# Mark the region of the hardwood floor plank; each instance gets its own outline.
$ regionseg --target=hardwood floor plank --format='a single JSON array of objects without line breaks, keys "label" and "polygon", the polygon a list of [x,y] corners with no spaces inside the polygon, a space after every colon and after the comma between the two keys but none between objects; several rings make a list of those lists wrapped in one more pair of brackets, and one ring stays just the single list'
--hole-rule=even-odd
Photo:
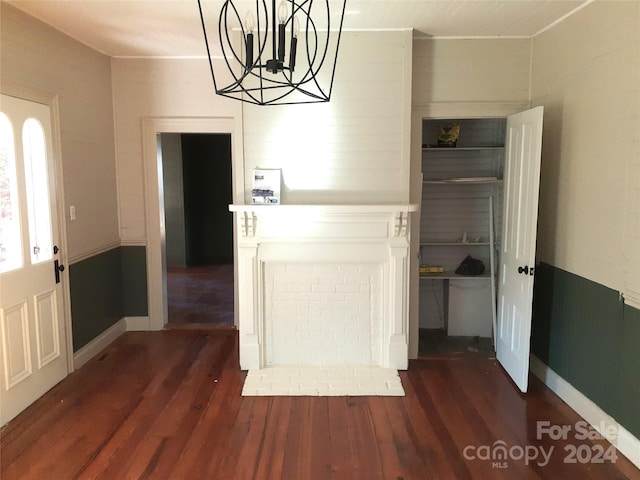
[{"label": "hardwood floor plank", "polygon": [[[132,405],[136,403],[139,390],[135,388],[135,378],[140,385],[145,385],[145,378],[153,378],[152,374],[145,376],[144,374],[132,375],[117,368],[122,358],[128,358],[128,349],[125,345],[124,352],[112,352],[110,357],[95,365],[96,375],[87,376],[84,372],[75,380],[79,382],[79,390],[66,388],[55,399],[66,405],[51,428],[44,430],[41,435],[37,435],[37,431],[33,431],[26,438],[33,438],[36,448],[28,449],[27,452],[41,452],[33,458],[23,455],[14,462],[14,466],[9,468],[9,473],[14,468],[20,469],[21,463],[26,463],[29,467],[46,471],[68,452],[62,449],[73,441],[73,437],[83,437],[82,448],[73,452],[77,460],[85,461],[92,456],[91,447],[99,448],[105,437],[110,435],[113,429],[130,410]],[[114,378],[122,378],[123,384],[132,386],[132,393],[116,388]],[[96,411],[91,406],[95,404],[105,407],[104,415],[96,415]],[[86,384],[90,385],[89,390],[82,387]]]},{"label": "hardwood floor plank", "polygon": [[[509,445],[526,445],[525,436],[519,436],[506,419],[505,412],[497,408],[490,391],[484,388],[485,376],[480,376],[470,368],[467,362],[450,362],[442,361],[442,367],[448,370],[458,380],[449,386],[454,397],[463,396],[469,404],[466,409],[475,411],[474,423],[482,423],[477,427],[482,430],[482,436],[484,444],[492,445],[496,442],[503,442]],[[510,467],[523,479],[535,479],[546,478],[530,468],[521,467],[519,463],[513,463]],[[469,391],[474,393],[472,399],[462,392]]]},{"label": "hardwood floor plank", "polygon": [[[150,459],[156,449],[143,449],[143,445],[146,439],[152,438],[149,432],[152,427],[161,416],[168,402],[178,391],[184,377],[206,342],[206,338],[201,334],[190,336],[190,341],[185,343],[181,349],[175,351],[164,364],[165,369],[157,369],[156,365],[146,364],[147,368],[152,368],[158,372],[146,385],[140,396],[140,400],[131,414],[114,435],[114,439],[87,468],[86,475],[93,478],[108,480],[121,477],[136,462],[138,466]],[[157,443],[158,439],[154,437],[153,444]]]},{"label": "hardwood floor plank", "polygon": [[387,421],[387,426],[383,425],[382,428],[388,428],[397,453],[399,463],[404,471],[403,477],[408,478],[417,478],[426,471],[429,471],[427,459],[424,457],[420,447],[420,442],[412,426],[413,423],[407,414],[407,407],[404,402],[404,399],[396,398],[385,398],[383,399]]},{"label": "hardwood floor plank", "polygon": [[[251,428],[251,422],[253,421],[252,412],[256,397],[249,397],[242,400],[238,414],[235,418],[235,420],[231,434],[227,441],[225,448],[225,455],[220,464],[213,472],[212,478],[224,480],[233,478],[238,465],[242,460],[240,454],[249,432]],[[254,458],[251,463],[255,462]]]},{"label": "hardwood floor plank", "polygon": [[331,474],[330,478],[333,480],[352,480],[352,466],[355,462],[355,454],[348,436],[344,433],[348,431],[349,414],[347,403],[343,397],[332,397],[327,399],[327,416],[326,420],[328,424],[328,442],[329,456],[331,463]]},{"label": "hardwood floor plank", "polygon": [[285,446],[281,439],[285,437],[288,424],[291,407],[291,398],[288,397],[270,399],[270,409],[266,419],[266,423],[261,441],[260,455],[256,460],[257,465],[254,478],[262,478],[277,479],[282,478],[283,467],[285,452]]},{"label": "hardwood floor plank", "polygon": [[[462,398],[455,397],[450,390],[450,385],[454,380],[448,372],[438,369],[428,367],[421,371],[423,378],[429,385],[429,394],[433,399],[436,410],[452,433],[452,440],[455,445],[459,457],[463,457],[465,449],[469,446],[477,446],[486,445],[488,439],[483,437],[482,432],[477,430],[479,422],[474,426],[469,420],[473,417],[473,413],[467,410],[468,403]],[[487,462],[474,462],[475,469],[482,477],[496,479],[506,478],[503,472],[499,469],[495,469]]]},{"label": "hardwood floor plank", "polygon": [[162,455],[154,462],[156,466],[148,473],[160,475],[160,472],[168,472],[179,458],[185,447],[194,429],[205,412],[205,407],[214,393],[218,383],[213,380],[220,375],[222,361],[229,353],[230,345],[212,340],[210,336],[206,335],[207,343],[185,376],[176,393],[166,405],[162,415],[158,418],[149,431],[150,436],[163,438],[165,441],[162,447]]},{"label": "hardwood floor plank", "polygon": [[382,474],[382,478],[406,478],[407,474],[400,458],[398,450],[399,445],[396,443],[391,425],[383,397],[368,398],[369,411],[370,411],[374,438],[377,440],[377,449],[379,453]]},{"label": "hardwood floor plank", "polygon": [[[418,365],[418,362],[413,362],[413,372],[410,365],[408,376],[419,400],[423,410],[434,429],[436,437],[439,439],[444,451],[445,459],[449,464],[454,473],[455,477],[460,480],[472,479],[471,472],[465,463],[460,459],[460,449],[456,444],[449,430],[448,424],[444,421],[439,413],[434,400],[429,393],[432,387],[424,383],[422,373],[425,368],[422,364]],[[446,403],[450,399],[445,399]]]},{"label": "hardwood floor plank", "polygon": [[330,431],[330,425],[328,421],[329,407],[328,397],[310,397],[310,403],[311,429],[312,433],[311,442],[311,462],[310,466],[312,474],[312,478],[323,479],[328,479],[333,478],[333,464],[330,445],[331,440]]},{"label": "hardwood floor plank", "polygon": [[311,458],[312,454],[311,443],[311,421],[310,410],[311,399],[308,397],[295,397],[291,399],[291,408],[288,427],[285,439],[285,453],[282,476],[283,479],[313,479],[311,468]]},{"label": "hardwood floor plank", "polygon": [[220,264],[183,267],[167,267],[167,302],[168,328],[182,328],[186,326],[204,328],[232,327],[234,319],[234,271],[233,262]]},{"label": "hardwood floor plank", "polygon": [[238,375],[236,370],[231,371],[224,367],[218,380],[219,386],[214,392],[203,417],[192,433],[187,444],[180,457],[167,477],[174,480],[208,478],[215,478],[214,474],[219,468],[226,455],[228,440],[233,431],[238,413],[242,404],[242,399],[240,395],[245,375]]},{"label": "hardwood floor plank", "polygon": [[[37,455],[32,458],[27,458],[30,454],[51,445],[57,444],[61,438],[78,420],[81,404],[92,403],[101,403],[105,394],[104,381],[106,373],[109,369],[102,360],[95,360],[91,363],[96,375],[87,375],[82,372],[75,372],[68,377],[66,381],[57,385],[29,408],[30,415],[20,415],[6,426],[2,430],[3,449],[0,461],[3,470],[9,465],[17,461],[32,464],[38,461]],[[119,361],[126,362],[132,358],[133,352],[124,349],[118,352]],[[114,355],[115,348],[110,348],[103,352],[103,356]],[[129,401],[130,395],[124,395],[125,401]],[[76,388],[68,388],[72,381]],[[122,379],[127,382],[127,377]],[[117,403],[112,397],[112,402]]]},{"label": "hardwood floor plank", "polygon": [[352,397],[347,400],[350,421],[348,427],[349,440],[352,444],[354,452],[353,479],[367,480],[384,479],[380,455],[372,423],[370,408],[366,397]]},{"label": "hardwood floor plank", "polygon": [[[402,401],[403,407],[400,413],[402,416],[406,431],[412,445],[416,450],[420,461],[424,462],[426,469],[421,471],[428,471],[435,478],[457,478],[451,464],[447,459],[445,448],[429,419],[408,376],[408,372],[400,372],[406,394]],[[418,368],[412,365],[411,370]],[[417,460],[412,458],[413,463]],[[394,422],[395,426],[400,424]],[[413,478],[420,478],[419,475]]]},{"label": "hardwood floor plank", "polygon": [[[231,478],[239,480],[248,480],[256,478],[256,471],[263,453],[264,442],[265,438],[265,430],[270,419],[269,417],[273,411],[273,398],[261,397],[255,399],[252,405],[250,416],[250,420],[247,425],[248,429],[242,445],[237,447],[238,453],[237,461]],[[253,459],[251,462],[246,462],[247,457]]]}]

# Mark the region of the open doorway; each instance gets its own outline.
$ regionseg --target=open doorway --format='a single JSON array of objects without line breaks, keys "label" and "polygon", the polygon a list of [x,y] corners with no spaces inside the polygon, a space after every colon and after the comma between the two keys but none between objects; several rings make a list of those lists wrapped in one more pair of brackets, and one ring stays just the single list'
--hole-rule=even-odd
[{"label": "open doorway", "polygon": [[167,326],[173,328],[190,326],[207,327],[233,327],[234,318],[233,224],[228,206],[232,201],[231,134],[187,133],[164,133],[159,136],[162,153],[162,178],[165,230],[165,256],[167,287]]}]

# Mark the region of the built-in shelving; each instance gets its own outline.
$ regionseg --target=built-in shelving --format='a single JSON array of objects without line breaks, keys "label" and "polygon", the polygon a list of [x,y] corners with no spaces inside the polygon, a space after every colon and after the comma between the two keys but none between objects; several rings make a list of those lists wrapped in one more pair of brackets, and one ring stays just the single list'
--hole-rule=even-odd
[{"label": "built-in shelving", "polygon": [[[492,318],[495,327],[496,311],[495,299],[496,285],[496,268],[499,240],[496,234],[502,228],[501,217],[494,212],[502,211],[503,172],[505,151],[504,144],[506,122],[504,118],[456,119],[460,126],[460,135],[455,147],[437,147],[438,127],[445,123],[450,123],[455,120],[423,120],[422,144],[422,167],[423,181],[420,236],[420,262],[426,265],[443,267],[444,272],[439,274],[421,275],[421,301],[426,305],[420,311],[442,316],[443,326],[447,331],[449,291],[458,280],[475,280],[469,286],[476,285],[491,296]],[[468,254],[485,264],[485,271],[482,275],[472,276],[459,275],[454,272]],[[444,309],[439,314],[440,304]]]}]

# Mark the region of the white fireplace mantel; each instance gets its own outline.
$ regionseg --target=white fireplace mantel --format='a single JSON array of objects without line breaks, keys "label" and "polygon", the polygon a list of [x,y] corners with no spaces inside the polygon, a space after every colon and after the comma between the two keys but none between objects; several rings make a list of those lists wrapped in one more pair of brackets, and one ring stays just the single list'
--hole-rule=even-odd
[{"label": "white fireplace mantel", "polygon": [[[338,279],[339,286],[327,285],[337,273],[326,274],[326,278],[314,279],[309,281],[322,284],[317,290],[333,292],[327,298],[356,297],[348,293],[344,295],[335,292],[346,291],[363,278],[363,271],[372,272],[368,285],[361,286],[366,295],[360,294],[360,303],[364,315],[372,319],[370,353],[364,354],[371,364],[389,368],[407,369],[408,358],[409,213],[417,210],[417,206],[410,204],[386,204],[382,205],[229,205],[234,215],[237,244],[238,323],[240,339],[240,365],[243,370],[264,368],[284,356],[270,350],[283,345],[283,338],[291,338],[291,351],[295,352],[296,342],[300,343],[301,356],[294,358],[297,365],[325,363],[346,364],[353,357],[341,358],[339,353],[352,348],[348,345],[331,351],[331,341],[321,330],[320,317],[336,331],[340,332],[339,320],[331,317],[331,303],[320,299],[315,286],[289,285],[290,292],[280,294],[285,303],[274,309],[273,286],[266,283],[274,271],[286,272],[289,264],[292,271],[325,272],[331,264],[343,277]],[[282,323],[277,330],[282,338],[274,342],[272,311],[284,311],[308,325],[305,315],[316,316],[311,332],[318,331],[317,336],[300,342],[294,337],[296,319],[288,318],[286,322],[292,322],[292,334],[282,334]],[[354,325],[347,325],[345,335],[340,337],[338,343],[352,337],[362,339],[364,335],[353,332]],[[304,299],[310,299],[325,310],[311,311],[305,307]],[[316,358],[301,346],[305,342],[313,347],[309,352],[325,351],[329,353]],[[363,305],[363,296],[372,305]],[[285,302],[291,298],[291,309]],[[280,290],[287,289],[280,283]],[[335,308],[342,308],[338,301]]]}]

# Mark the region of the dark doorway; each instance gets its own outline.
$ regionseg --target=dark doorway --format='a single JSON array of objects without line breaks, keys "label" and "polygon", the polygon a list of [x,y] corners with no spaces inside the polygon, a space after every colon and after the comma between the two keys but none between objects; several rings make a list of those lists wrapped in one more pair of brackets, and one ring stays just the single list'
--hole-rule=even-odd
[{"label": "dark doorway", "polygon": [[232,327],[234,323],[233,230],[232,215],[227,208],[232,201],[231,151],[231,136],[227,134],[183,134],[161,134],[163,166],[163,186],[165,210],[165,247],[166,255],[168,327],[193,326]]},{"label": "dark doorway", "polygon": [[232,216],[227,207],[232,201],[231,162],[231,135],[215,134],[182,134],[183,177],[185,221],[185,249],[187,266],[197,266],[229,263],[233,263]]}]

